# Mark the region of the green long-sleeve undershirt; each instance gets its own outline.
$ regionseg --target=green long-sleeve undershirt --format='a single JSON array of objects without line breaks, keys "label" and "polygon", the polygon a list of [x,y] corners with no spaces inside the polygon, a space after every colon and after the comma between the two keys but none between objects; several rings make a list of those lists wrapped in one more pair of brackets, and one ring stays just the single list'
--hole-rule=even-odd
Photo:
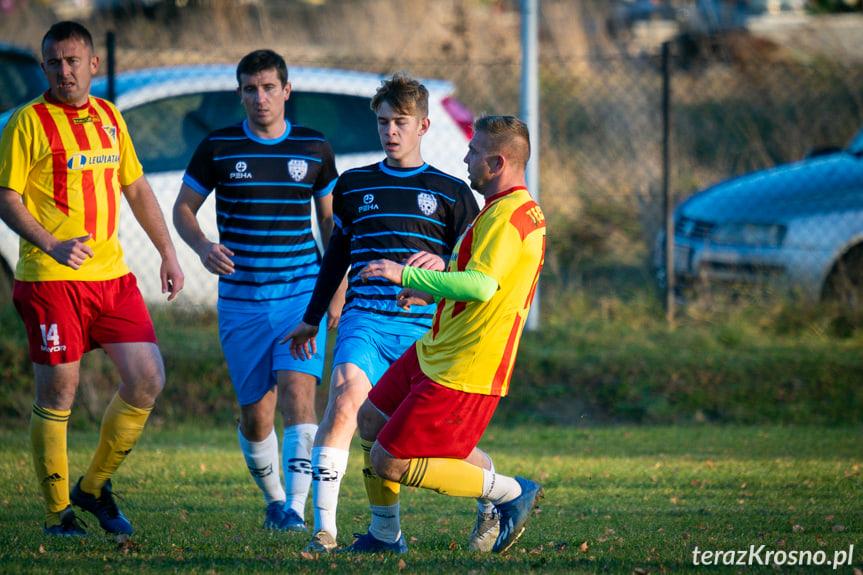
[{"label": "green long-sleeve undershirt", "polygon": [[498,284],[496,280],[484,273],[472,270],[453,272],[432,271],[410,266],[405,266],[402,273],[402,286],[428,293],[437,299],[445,298],[457,301],[488,301],[498,289]]}]

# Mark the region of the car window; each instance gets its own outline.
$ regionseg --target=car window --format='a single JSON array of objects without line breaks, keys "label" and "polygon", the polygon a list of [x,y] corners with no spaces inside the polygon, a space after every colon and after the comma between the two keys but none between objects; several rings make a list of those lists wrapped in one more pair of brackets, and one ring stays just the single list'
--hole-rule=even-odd
[{"label": "car window", "polygon": [[[221,91],[182,95],[149,102],[123,112],[145,172],[184,171],[200,141],[213,130],[240,122],[246,117],[236,91]],[[375,114],[370,110],[368,97],[323,93],[293,92],[286,105],[286,115],[293,122],[307,126],[322,132],[330,142],[335,154],[375,153],[380,151],[380,142],[377,134]]]},{"label": "car window", "polygon": [[304,92],[292,92],[286,106],[287,117],[294,122],[320,131],[327,137],[336,155],[381,152],[380,142],[377,132],[376,116],[370,108],[370,101],[368,97],[324,93]]},{"label": "car window", "polygon": [[23,54],[0,52],[0,113],[34,98],[47,89],[47,82],[37,61]]},{"label": "car window", "polygon": [[225,91],[183,95],[150,102],[124,111],[123,114],[145,172],[184,171],[198,145],[208,133],[218,128],[242,121],[246,117],[236,92]]}]

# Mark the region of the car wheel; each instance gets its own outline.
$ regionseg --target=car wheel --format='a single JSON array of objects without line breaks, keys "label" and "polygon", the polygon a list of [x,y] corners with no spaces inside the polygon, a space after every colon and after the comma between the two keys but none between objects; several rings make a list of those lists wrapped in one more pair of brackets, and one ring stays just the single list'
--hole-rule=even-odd
[{"label": "car wheel", "polygon": [[836,303],[858,310],[863,304],[863,246],[856,246],[844,254],[834,266],[827,278],[822,289],[822,300],[829,303]]}]

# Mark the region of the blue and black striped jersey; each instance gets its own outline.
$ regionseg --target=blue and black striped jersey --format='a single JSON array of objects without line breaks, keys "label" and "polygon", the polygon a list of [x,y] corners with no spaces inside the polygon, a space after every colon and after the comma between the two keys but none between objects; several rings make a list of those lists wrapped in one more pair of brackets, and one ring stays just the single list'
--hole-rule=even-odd
[{"label": "blue and black striped jersey", "polygon": [[480,210],[471,191],[464,182],[427,164],[408,170],[393,169],[381,163],[350,170],[340,176],[334,189],[333,203],[334,219],[341,232],[350,240],[350,281],[343,315],[365,311],[390,322],[430,326],[433,310],[430,306],[413,306],[409,312],[396,306],[396,296],[401,288],[387,280],[376,279],[363,282],[356,276],[365,264],[373,259],[389,259],[401,263],[414,252],[423,251],[441,255],[446,262],[459,237]]},{"label": "blue and black striped jersey", "polygon": [[311,295],[318,273],[320,260],[311,227],[312,199],[330,193],[337,177],[333,151],[321,132],[288,123],[286,133],[279,139],[263,140],[251,133],[244,122],[212,132],[198,147],[182,181],[206,197],[215,188],[217,221],[221,243],[234,252],[235,273],[219,277],[219,306],[273,303],[292,297]]}]

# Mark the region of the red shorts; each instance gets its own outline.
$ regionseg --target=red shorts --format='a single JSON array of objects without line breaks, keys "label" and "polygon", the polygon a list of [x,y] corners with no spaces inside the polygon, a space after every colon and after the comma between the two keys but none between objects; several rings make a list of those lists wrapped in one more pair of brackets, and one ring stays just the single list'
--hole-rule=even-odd
[{"label": "red shorts", "polygon": [[84,353],[108,343],[150,342],[156,344],[156,334],[149,314],[139,290],[134,275],[130,273],[117,279],[102,281],[55,281],[33,282],[14,281],[13,302],[25,325],[29,342],[31,362],[39,364],[54,365],[78,361]]},{"label": "red shorts", "polygon": [[416,345],[412,345],[405,352],[384,374],[369,393],[368,397],[372,404],[389,419],[378,435],[377,440],[388,453],[397,459],[410,459],[422,457],[433,457],[465,459],[481,439],[501,397],[462,392],[435,383],[422,372],[417,358]]}]

